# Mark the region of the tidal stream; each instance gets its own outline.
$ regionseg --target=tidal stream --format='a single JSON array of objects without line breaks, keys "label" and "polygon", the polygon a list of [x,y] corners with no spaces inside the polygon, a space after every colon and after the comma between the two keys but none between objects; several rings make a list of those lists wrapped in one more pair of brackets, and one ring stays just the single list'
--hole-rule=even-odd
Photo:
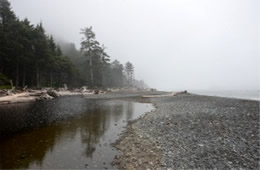
[{"label": "tidal stream", "polygon": [[128,100],[96,100],[86,99],[80,96],[57,98],[53,100],[41,102],[0,106],[0,169],[9,169],[48,168],[46,169],[55,168],[74,168],[104,169],[115,168],[111,164],[115,155],[121,154],[111,146],[119,137],[120,133],[124,130],[129,120],[136,119],[145,113],[151,111],[154,107],[149,103],[139,103]]}]

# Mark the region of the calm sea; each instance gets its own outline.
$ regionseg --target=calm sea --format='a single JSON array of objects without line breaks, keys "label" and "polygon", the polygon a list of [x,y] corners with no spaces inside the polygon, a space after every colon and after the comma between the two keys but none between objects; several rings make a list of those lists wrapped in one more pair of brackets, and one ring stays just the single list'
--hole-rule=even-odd
[{"label": "calm sea", "polygon": [[190,90],[189,92],[191,93],[203,95],[214,96],[226,97],[235,98],[245,99],[256,100],[260,101],[260,90],[241,90],[237,91],[233,90]]}]

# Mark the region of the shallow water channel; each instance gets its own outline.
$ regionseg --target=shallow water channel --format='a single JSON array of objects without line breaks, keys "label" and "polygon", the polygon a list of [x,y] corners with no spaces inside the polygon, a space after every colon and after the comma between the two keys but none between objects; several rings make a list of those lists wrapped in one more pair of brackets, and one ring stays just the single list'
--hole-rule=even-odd
[{"label": "shallow water channel", "polygon": [[151,111],[154,107],[149,103],[139,103],[128,100],[96,100],[86,99],[80,96],[57,98],[53,100],[41,102],[22,104],[0,106],[0,169],[13,168],[23,169],[32,168],[79,168],[100,169],[115,168],[110,164],[116,155],[120,153],[111,146],[119,137],[119,134],[124,130],[129,120],[136,119],[145,113]]}]

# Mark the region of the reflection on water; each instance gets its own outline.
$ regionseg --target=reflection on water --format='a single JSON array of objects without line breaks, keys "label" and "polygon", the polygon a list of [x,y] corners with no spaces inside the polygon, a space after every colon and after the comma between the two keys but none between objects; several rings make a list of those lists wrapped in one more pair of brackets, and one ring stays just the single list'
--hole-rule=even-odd
[{"label": "reflection on water", "polygon": [[30,104],[0,106],[0,113],[0,167],[1,169],[10,168],[100,168],[113,168],[110,164],[115,156],[118,152],[112,148],[110,144],[114,142],[125,126],[128,120],[137,118],[144,113],[149,111],[154,107],[150,104],[144,103],[137,103],[129,101],[111,100],[87,100],[82,97],[76,96],[72,97],[62,97],[49,101]]}]

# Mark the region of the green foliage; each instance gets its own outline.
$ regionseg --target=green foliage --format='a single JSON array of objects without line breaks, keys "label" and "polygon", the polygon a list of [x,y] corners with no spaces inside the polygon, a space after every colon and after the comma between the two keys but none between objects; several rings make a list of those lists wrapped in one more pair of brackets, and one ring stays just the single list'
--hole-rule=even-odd
[{"label": "green foliage", "polygon": [[104,87],[108,86],[107,75],[109,66],[109,62],[110,60],[108,55],[105,51],[105,49],[104,45],[100,46],[100,44],[95,38],[95,34],[92,29],[92,27],[90,27],[81,30],[81,34],[85,35],[84,36],[83,39],[81,43],[81,51],[85,57],[86,59],[85,66],[88,70],[89,75],[86,77],[89,77],[90,86],[93,87]]},{"label": "green foliage", "polygon": [[10,83],[8,77],[4,75],[1,73],[0,74],[0,89],[10,89],[11,88]]},{"label": "green foliage", "polygon": [[134,69],[133,64],[129,62],[128,61],[125,65],[125,69],[126,77],[127,84],[128,86],[132,86],[133,85],[133,81]]},{"label": "green foliage", "polygon": [[0,80],[5,83],[0,84],[2,88],[9,84],[9,78],[13,81],[16,87],[28,85],[27,86],[39,88],[43,86],[62,86],[66,84],[71,87],[79,87],[85,85],[92,87],[106,88],[109,87],[122,87],[127,84],[130,85],[132,81],[134,72],[134,68],[132,64],[128,62],[125,67],[120,62],[116,60],[110,63],[110,57],[106,52],[105,46],[100,44],[96,39],[96,36],[91,27],[80,30],[83,37],[81,44],[81,51],[77,50],[74,44],[70,43],[64,43],[56,44],[54,38],[51,36],[47,35],[42,24],[32,25],[28,19],[19,20],[11,9],[10,3],[6,0],[0,0],[0,74]]},{"label": "green foliage", "polygon": [[9,4],[8,0],[0,0],[0,20],[3,25],[7,24],[10,20],[15,20],[16,17],[15,16],[12,10],[11,11],[10,2]]},{"label": "green foliage", "polygon": [[15,15],[11,9],[10,4],[7,0],[0,0],[0,72],[6,75],[15,82],[15,86],[24,86],[26,85],[39,87],[44,86],[61,86],[65,83],[74,86],[80,86],[81,78],[78,78],[78,70],[68,57],[64,56],[59,46],[54,41],[53,36],[47,36],[43,27],[42,23],[35,26],[31,24],[28,19],[21,20],[17,19]]},{"label": "green foliage", "polygon": [[9,81],[8,77],[4,75],[1,73],[0,74],[0,82],[3,84],[0,84],[1,85],[5,85],[10,84]]},{"label": "green foliage", "polygon": [[0,89],[11,89],[11,86],[9,85],[3,85],[5,86],[0,86]]}]

